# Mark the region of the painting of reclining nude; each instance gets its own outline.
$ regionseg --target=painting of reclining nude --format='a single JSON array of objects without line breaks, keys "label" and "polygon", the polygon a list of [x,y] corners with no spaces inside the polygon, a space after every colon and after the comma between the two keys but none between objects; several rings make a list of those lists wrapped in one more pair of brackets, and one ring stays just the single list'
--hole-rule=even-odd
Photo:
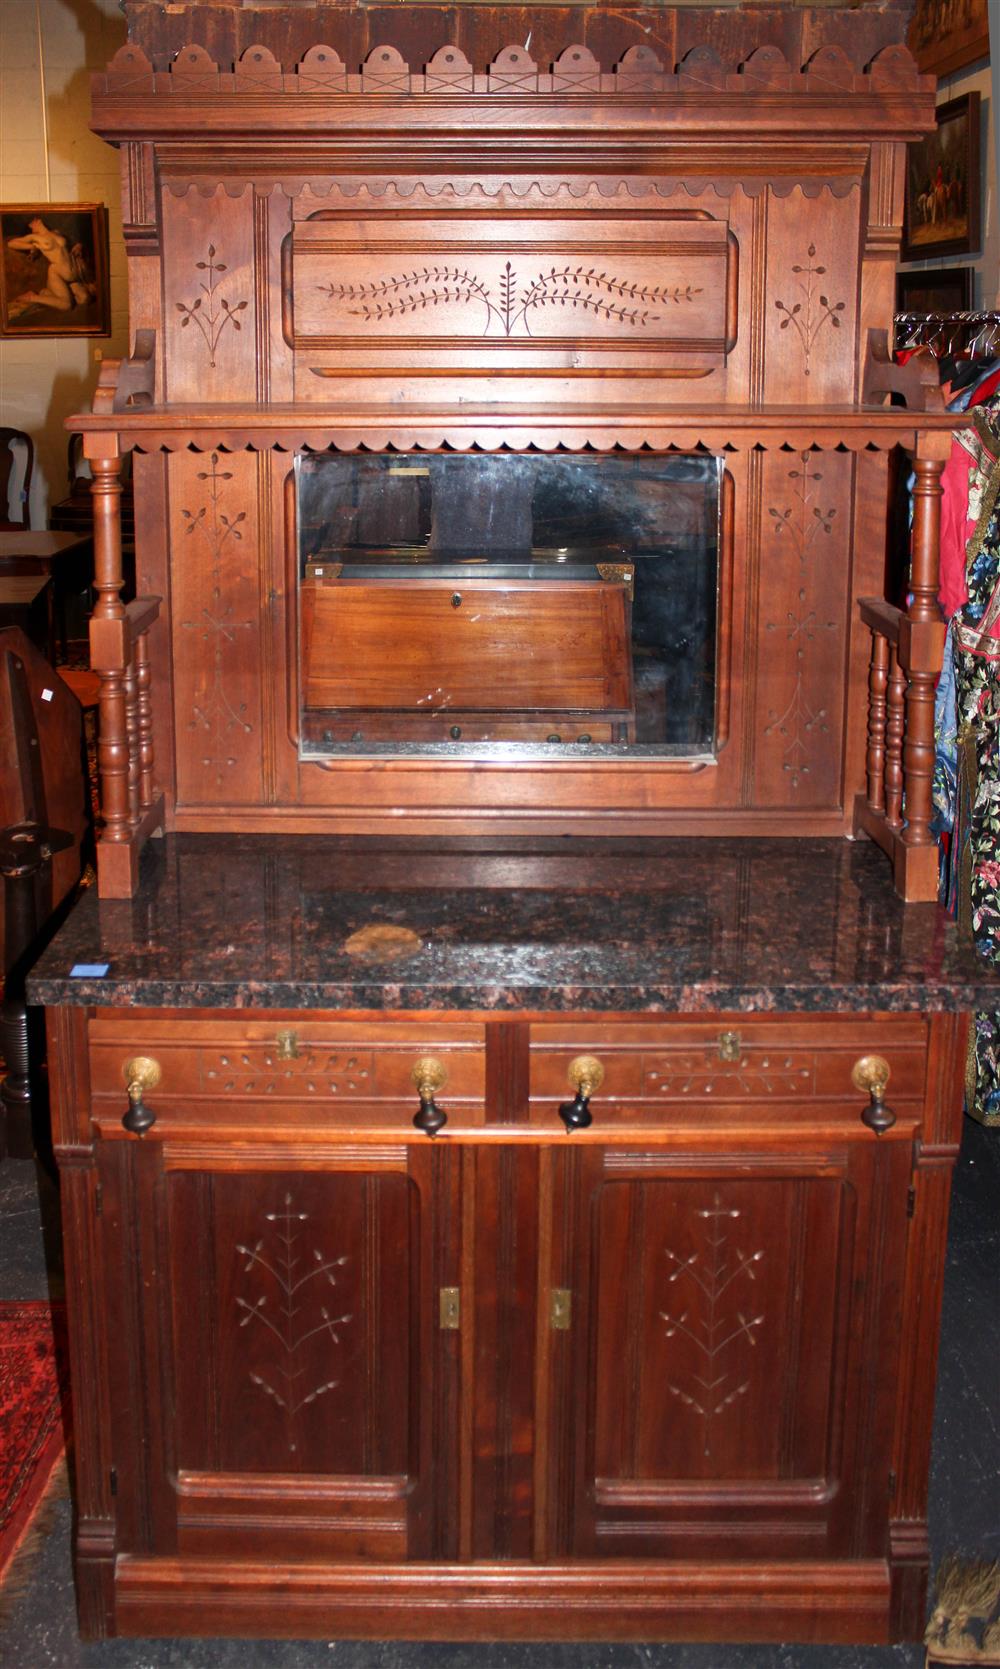
[{"label": "painting of reclining nude", "polygon": [[107,336],[110,332],[107,210],[102,204],[0,206],[0,333],[3,337],[82,335]]}]

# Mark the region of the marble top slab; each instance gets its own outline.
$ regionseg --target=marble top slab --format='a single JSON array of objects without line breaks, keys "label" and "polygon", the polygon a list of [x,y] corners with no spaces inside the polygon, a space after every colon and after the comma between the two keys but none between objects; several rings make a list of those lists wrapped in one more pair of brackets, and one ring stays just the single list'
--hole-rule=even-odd
[{"label": "marble top slab", "polygon": [[869,841],[763,839],[571,840],[433,843],[411,837],[390,841],[304,836],[187,835],[151,841],[143,856],[140,889],[132,901],[99,900],[94,889],[85,893],[35,967],[28,985],[33,1003],[142,1007],[448,1009],[507,1011],[609,1010],[643,1012],[1000,1009],[1000,970],[987,964],[936,904],[902,904],[892,890],[888,860]]}]

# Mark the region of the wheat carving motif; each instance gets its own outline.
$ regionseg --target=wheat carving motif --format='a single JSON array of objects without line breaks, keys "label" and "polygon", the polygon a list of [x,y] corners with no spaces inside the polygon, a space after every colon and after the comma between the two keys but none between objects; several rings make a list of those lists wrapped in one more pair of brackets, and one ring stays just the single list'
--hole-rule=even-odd
[{"label": "wheat carving motif", "polygon": [[680,1335],[689,1341],[697,1354],[700,1371],[691,1370],[684,1382],[668,1381],[669,1392],[701,1418],[703,1454],[711,1456],[714,1421],[749,1391],[750,1379],[744,1376],[739,1360],[732,1366],[732,1354],[739,1345],[755,1347],[757,1331],[764,1325],[764,1313],[746,1314],[739,1298],[740,1287],[756,1281],[756,1268],[765,1256],[762,1250],[745,1253],[732,1243],[726,1226],[742,1217],[739,1209],[724,1207],[717,1192],[710,1207],[695,1214],[706,1222],[704,1249],[683,1258],[667,1247],[664,1254],[672,1267],[669,1284],[684,1283],[678,1291],[691,1290],[692,1300],[682,1308],[660,1311],[668,1339]]},{"label": "wheat carving motif", "polygon": [[237,1243],[236,1250],[244,1260],[243,1274],[253,1273],[260,1278],[261,1289],[249,1297],[236,1296],[241,1328],[256,1324],[268,1331],[276,1343],[275,1360],[270,1375],[249,1371],[251,1383],[286,1413],[289,1423],[288,1443],[291,1450],[297,1449],[294,1420],[300,1411],[335,1389],[339,1381],[333,1378],[308,1387],[303,1381],[306,1370],[300,1353],[307,1340],[324,1333],[333,1345],[340,1345],[340,1331],[353,1319],[350,1313],[333,1316],[327,1304],[315,1302],[314,1282],[335,1290],[338,1270],[349,1261],[346,1256],[330,1259],[314,1247],[310,1255],[299,1251],[300,1225],[308,1222],[308,1213],[293,1210],[291,1196],[286,1192],[281,1210],[264,1214],[270,1229],[251,1246]]},{"label": "wheat carving motif", "polygon": [[509,338],[520,324],[531,337],[529,314],[546,309],[573,309],[637,329],[657,321],[662,316],[651,308],[693,302],[702,290],[693,285],[649,286],[623,280],[602,270],[582,265],[557,267],[541,273],[519,290],[516,270],[507,261],[495,292],[465,268],[454,266],[430,266],[366,283],[331,283],[318,287],[331,300],[347,303],[348,314],[376,323],[436,308],[477,303],[484,307],[484,337],[496,327]]}]

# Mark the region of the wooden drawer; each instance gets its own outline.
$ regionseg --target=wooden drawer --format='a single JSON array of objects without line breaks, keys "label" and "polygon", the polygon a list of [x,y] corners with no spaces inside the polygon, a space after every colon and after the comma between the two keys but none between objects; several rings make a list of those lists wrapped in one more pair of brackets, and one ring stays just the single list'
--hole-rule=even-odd
[{"label": "wooden drawer", "polygon": [[531,1026],[530,1075],[530,1122],[559,1128],[558,1106],[573,1099],[570,1065],[579,1056],[596,1056],[604,1071],[603,1081],[590,1097],[594,1132],[608,1125],[696,1124],[708,1127],[745,1117],[758,1124],[771,1115],[784,1126],[842,1112],[855,1121],[867,1098],[851,1082],[852,1067],[864,1055],[878,1054],[888,1062],[891,1074],[885,1098],[891,1107],[923,1101],[926,1065],[926,1023],[919,1015],[889,1016],[758,1017],[751,1015],[692,1022],[686,1015],[644,1023],[539,1022]]},{"label": "wooden drawer", "polygon": [[483,1026],[479,1024],[310,1019],[198,1020],[185,1018],[123,1019],[100,1015],[91,1021],[89,1033],[90,1070],[95,1117],[113,1135],[127,1106],[124,1073],[126,1062],[138,1056],[151,1057],[160,1065],[160,1081],[145,1097],[160,1127],[169,1130],[203,1121],[216,1130],[221,1123],[249,1130],[272,1131],[279,1125],[319,1129],[327,1126],[386,1129],[397,1135],[414,1132],[412,1122],[420,1104],[412,1073],[417,1060],[431,1055],[441,1064],[446,1078],[435,1099],[448,1116],[448,1129],[482,1124],[484,1116],[485,1063]]}]

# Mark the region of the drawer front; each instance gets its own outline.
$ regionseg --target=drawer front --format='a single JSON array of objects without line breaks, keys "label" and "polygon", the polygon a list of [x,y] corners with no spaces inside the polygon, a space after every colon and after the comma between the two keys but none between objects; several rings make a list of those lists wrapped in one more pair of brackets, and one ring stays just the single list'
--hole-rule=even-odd
[{"label": "drawer front", "polygon": [[127,1107],[125,1067],[135,1057],[152,1058],[160,1068],[160,1081],[143,1096],[164,1130],[197,1121],[271,1130],[277,1122],[319,1128],[331,1125],[391,1130],[395,1135],[418,1134],[411,1123],[421,1104],[413,1073],[417,1062],[432,1057],[445,1075],[433,1098],[447,1117],[447,1129],[483,1124],[485,1080],[484,1033],[482,1025],[464,1023],[341,1021],[302,1018],[243,1021],[168,1019],[121,1021],[99,1016],[90,1025],[90,1071],[95,1117],[113,1133]]},{"label": "drawer front", "polygon": [[925,1086],[926,1026],[921,1016],[853,1016],[785,1017],[734,1016],[693,1023],[685,1015],[649,1023],[540,1022],[532,1025],[530,1061],[530,1122],[560,1129],[559,1106],[573,1099],[576,1087],[571,1070],[574,1061],[589,1057],[598,1060],[604,1076],[589,1097],[595,1135],[601,1126],[728,1123],[744,1114],[758,1122],[770,1113],[782,1124],[815,1120],[818,1114],[837,1116],[838,1108],[855,1121],[868,1098],[852,1084],[852,1069],[862,1056],[879,1055],[889,1064],[890,1076],[884,1099],[891,1105],[921,1103]]}]

